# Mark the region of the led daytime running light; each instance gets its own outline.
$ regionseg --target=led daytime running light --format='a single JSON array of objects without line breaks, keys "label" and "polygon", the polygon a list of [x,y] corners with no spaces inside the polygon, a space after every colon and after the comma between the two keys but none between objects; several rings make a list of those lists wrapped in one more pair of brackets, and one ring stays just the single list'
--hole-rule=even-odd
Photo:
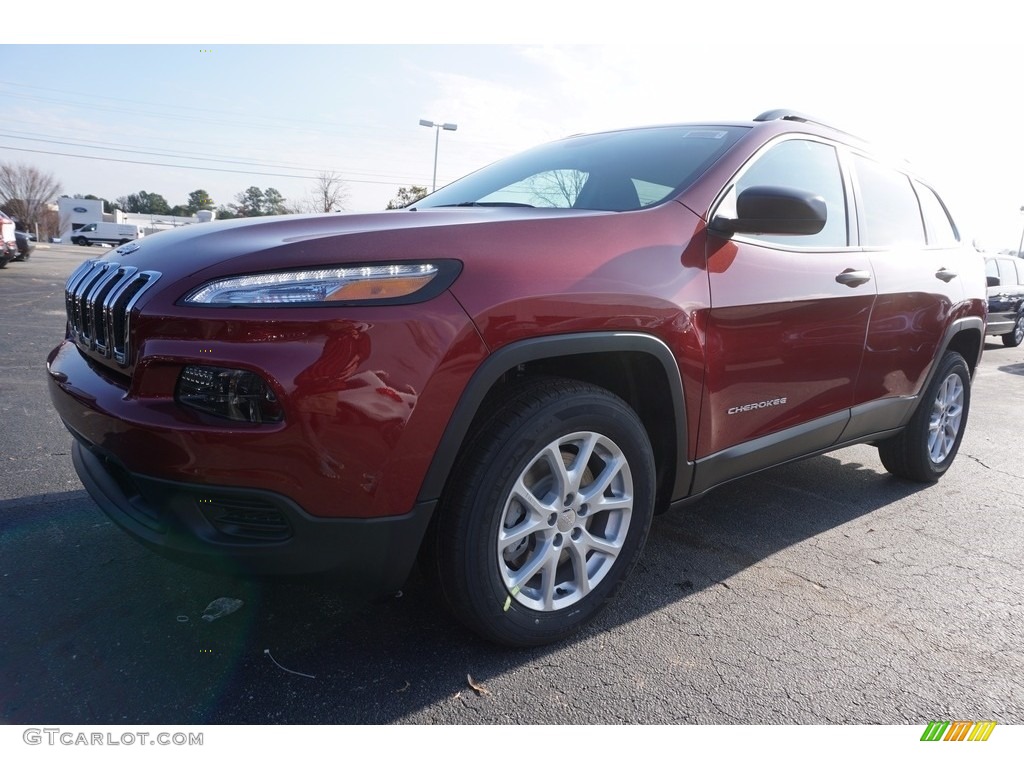
[{"label": "led daytime running light", "polygon": [[355,267],[300,270],[239,276],[214,280],[187,295],[183,301],[190,304],[285,304],[342,301],[359,301],[398,298],[412,294],[424,287],[438,274],[438,266],[431,264],[392,264]]}]

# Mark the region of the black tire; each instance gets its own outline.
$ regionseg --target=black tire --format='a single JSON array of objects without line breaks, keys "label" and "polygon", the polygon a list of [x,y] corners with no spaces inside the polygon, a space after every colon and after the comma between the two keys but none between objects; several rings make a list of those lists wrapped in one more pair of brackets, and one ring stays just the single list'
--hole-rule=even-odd
[{"label": "black tire", "polygon": [[1017,316],[1013,330],[1001,336],[1003,345],[1007,347],[1018,347],[1024,340],[1024,309],[1022,309]]},{"label": "black tire", "polygon": [[896,476],[923,483],[935,483],[950,467],[956,455],[966,427],[970,403],[970,372],[962,356],[949,350],[941,359],[933,379],[922,396],[908,425],[901,433],[878,444],[880,458],[885,469]]},{"label": "black tire", "polygon": [[85,238],[81,237],[72,237],[72,243],[76,245],[83,246],[89,245],[89,242]]},{"label": "black tire", "polygon": [[[565,638],[593,619],[618,591],[640,557],[651,524],[655,495],[655,468],[647,432],[633,410],[613,393],[581,382],[552,378],[535,380],[505,393],[494,413],[476,425],[459,456],[425,543],[422,561],[427,574],[455,616],[474,632],[498,644],[517,647],[542,645]],[[560,472],[552,462],[557,458],[562,465]]]},{"label": "black tire", "polygon": [[131,241],[126,239],[122,239],[118,241],[118,246],[122,246],[126,244]]}]

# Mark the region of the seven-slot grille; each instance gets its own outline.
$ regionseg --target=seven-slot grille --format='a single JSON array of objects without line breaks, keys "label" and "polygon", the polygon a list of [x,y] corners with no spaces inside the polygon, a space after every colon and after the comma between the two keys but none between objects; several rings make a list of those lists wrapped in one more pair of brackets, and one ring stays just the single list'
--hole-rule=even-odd
[{"label": "seven-slot grille", "polygon": [[130,314],[140,297],[161,275],[157,271],[141,271],[134,267],[97,259],[86,261],[73,272],[66,283],[65,292],[66,311],[73,341],[84,349],[95,351],[126,368],[130,363],[129,332]]}]

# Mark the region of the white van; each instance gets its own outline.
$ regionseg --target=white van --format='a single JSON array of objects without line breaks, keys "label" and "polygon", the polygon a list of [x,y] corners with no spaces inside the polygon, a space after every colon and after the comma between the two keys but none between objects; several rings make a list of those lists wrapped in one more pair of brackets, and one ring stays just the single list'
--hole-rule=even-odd
[{"label": "white van", "polygon": [[144,234],[139,226],[131,224],[120,224],[109,222],[98,222],[87,224],[72,233],[71,242],[77,245],[91,245],[95,244],[120,245],[139,238]]}]

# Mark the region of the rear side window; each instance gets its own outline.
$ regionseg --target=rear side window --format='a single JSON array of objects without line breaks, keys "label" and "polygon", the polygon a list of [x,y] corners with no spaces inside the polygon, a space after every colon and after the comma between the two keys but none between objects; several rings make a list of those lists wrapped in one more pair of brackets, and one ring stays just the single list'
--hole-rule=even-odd
[{"label": "rear side window", "polygon": [[827,221],[822,231],[814,235],[757,235],[758,240],[799,247],[839,248],[848,246],[847,216],[844,186],[834,146],[813,141],[800,139],[785,141],[771,148],[749,166],[742,174],[723,204],[735,209],[736,196],[751,187],[760,186],[784,187],[823,196],[827,209]]},{"label": "rear side window", "polygon": [[934,191],[923,184],[915,183],[914,187],[918,195],[925,223],[928,245],[936,247],[956,247],[959,243],[959,238],[956,230],[944,206]]},{"label": "rear side window", "polygon": [[861,207],[860,228],[861,244],[869,247],[924,246],[926,241],[920,206],[909,176],[869,159],[858,155],[853,158],[861,195]]},{"label": "rear side window", "polygon": [[1013,259],[1000,259],[998,262],[1000,284],[1004,286],[1009,285],[1016,285],[1020,284],[1018,272],[1020,265],[1016,264]]}]

